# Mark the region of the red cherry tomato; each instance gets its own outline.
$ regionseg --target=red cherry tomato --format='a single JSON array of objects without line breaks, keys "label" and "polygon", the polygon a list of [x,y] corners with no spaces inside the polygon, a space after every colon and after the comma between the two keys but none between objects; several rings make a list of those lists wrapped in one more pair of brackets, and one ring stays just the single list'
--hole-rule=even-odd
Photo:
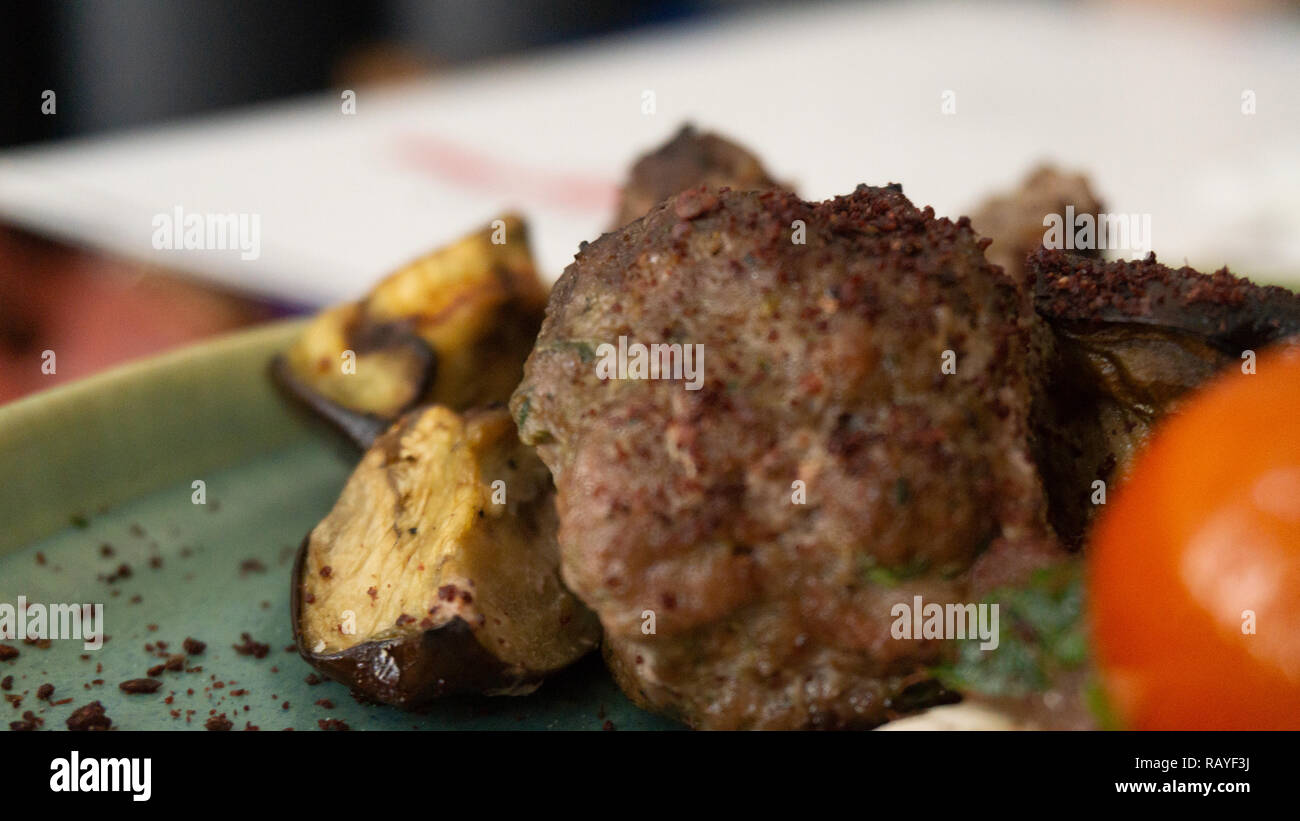
[{"label": "red cherry tomato", "polygon": [[1089,556],[1090,615],[1095,649],[1111,704],[1130,728],[1143,729],[1300,729],[1300,345],[1261,355],[1253,375],[1233,368],[1197,393],[1158,428],[1096,524]]}]

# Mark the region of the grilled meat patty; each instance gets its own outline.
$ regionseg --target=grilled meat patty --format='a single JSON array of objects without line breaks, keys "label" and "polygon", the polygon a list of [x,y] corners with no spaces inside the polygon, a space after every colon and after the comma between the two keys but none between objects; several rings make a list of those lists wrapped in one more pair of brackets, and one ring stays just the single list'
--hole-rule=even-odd
[{"label": "grilled meat patty", "polygon": [[[652,208],[646,216],[584,247],[552,291],[545,322],[511,404],[524,441],[535,445],[556,479],[563,579],[602,619],[611,669],[633,700],[699,728],[867,727],[889,718],[891,699],[944,653],[946,642],[891,638],[895,604],[972,602],[993,585],[1012,582],[1060,555],[1046,522],[1042,486],[1028,449],[1030,314],[1026,293],[981,253],[985,244],[963,219],[955,223],[914,207],[897,187],[860,187],[851,195],[812,205],[786,192],[692,188]],[[622,336],[622,343],[702,345],[698,391],[686,378],[602,378],[601,365]]]},{"label": "grilled meat patty", "polygon": [[779,187],[754,154],[739,144],[711,132],[701,132],[687,123],[667,143],[639,158],[632,167],[622,190],[613,228],[619,228],[644,215],[653,207],[672,195],[696,186],[728,187],[738,190],[760,190]]},{"label": "grilled meat patty", "polygon": [[[1103,211],[1103,205],[1093,192],[1087,178],[1082,174],[1066,172],[1049,165],[1042,165],[1031,171],[1014,191],[991,195],[971,215],[972,225],[978,233],[994,240],[984,253],[990,262],[1001,266],[1015,282],[1024,283],[1026,276],[1026,258],[1036,250],[1042,248],[1045,233],[1044,218],[1050,214],[1064,216],[1070,208],[1075,215],[1087,214],[1095,216]],[[1100,252],[1094,249],[1076,252],[1081,255],[1100,259]]]}]

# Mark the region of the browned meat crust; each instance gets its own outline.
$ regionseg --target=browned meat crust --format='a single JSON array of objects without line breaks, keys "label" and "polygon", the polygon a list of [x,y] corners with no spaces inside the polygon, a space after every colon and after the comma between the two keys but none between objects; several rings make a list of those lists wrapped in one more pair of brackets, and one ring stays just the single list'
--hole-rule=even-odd
[{"label": "browned meat crust", "polygon": [[[534,443],[556,479],[564,580],[598,613],[607,633],[607,656],[623,688],[638,702],[702,728],[870,727],[888,716],[890,699],[943,652],[940,642],[891,639],[891,607],[920,595],[928,602],[965,602],[1058,556],[1046,524],[1041,485],[1028,451],[1028,300],[1002,271],[986,262],[968,220],[950,221],[914,207],[897,187],[860,188],[853,195],[811,205],[788,193],[691,189],[654,208],[643,218],[584,247],[553,290],[546,321],[511,404],[526,442]],[[632,342],[701,344],[703,349],[703,389],[688,391],[681,380],[601,380],[592,350],[622,336]],[[956,354],[956,373],[943,373],[944,351]],[[800,224],[807,230],[804,245],[791,241]]]},{"label": "browned meat crust", "polygon": [[768,175],[757,156],[738,144],[716,134],[697,131],[691,124],[682,127],[666,144],[640,158],[633,166],[623,190],[613,228],[618,228],[644,215],[654,206],[670,196],[695,186],[728,187],[737,190],[759,190],[781,186]]}]

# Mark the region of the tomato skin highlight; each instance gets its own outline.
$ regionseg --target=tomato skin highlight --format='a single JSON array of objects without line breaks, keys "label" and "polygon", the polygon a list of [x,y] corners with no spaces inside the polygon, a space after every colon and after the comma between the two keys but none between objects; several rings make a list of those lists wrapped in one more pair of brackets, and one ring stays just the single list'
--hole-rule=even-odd
[{"label": "tomato skin highlight", "polygon": [[1091,638],[1110,703],[1133,729],[1300,729],[1300,346],[1294,345],[1260,355],[1255,375],[1233,370],[1217,377],[1160,425],[1099,517],[1088,549]]}]

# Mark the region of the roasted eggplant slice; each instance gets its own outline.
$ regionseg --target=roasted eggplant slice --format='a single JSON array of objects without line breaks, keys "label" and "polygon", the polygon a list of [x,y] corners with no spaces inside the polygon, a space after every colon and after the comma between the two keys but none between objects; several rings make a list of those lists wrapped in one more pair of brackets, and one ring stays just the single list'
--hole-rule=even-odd
[{"label": "roasted eggplant slice", "polygon": [[1300,333],[1300,295],[1279,287],[1262,287],[1222,270],[1207,275],[1186,267],[1175,269],[1159,264],[1152,253],[1145,260],[1105,262],[1041,248],[1027,258],[1027,270],[1033,281],[1035,310],[1051,329],[1043,383],[1034,403],[1035,454],[1049,492],[1052,524],[1067,543],[1079,545],[1096,506],[1091,503],[1094,481],[1110,482],[1146,438],[1152,425],[1175,406],[1180,397],[1226,366],[1241,366],[1243,353]]},{"label": "roasted eggplant slice", "polygon": [[287,353],[272,368],[277,381],[293,395],[339,427],[363,447],[404,412],[420,404],[439,403],[457,410],[507,399],[522,375],[522,367],[543,318],[547,292],[533,266],[523,222],[509,215],[478,232],[410,264],[383,280],[360,302],[331,307],[317,316]]},{"label": "roasted eggplant slice", "polygon": [[599,644],[599,621],[561,584],[553,493],[549,471],[519,438],[508,412],[501,406],[458,413],[437,405],[410,413],[377,439],[347,483],[332,512],[308,535],[295,565],[292,602],[295,637],[301,655],[319,671],[376,701],[410,709],[441,696],[462,693],[517,694],[532,692],[546,675],[567,666]]}]

